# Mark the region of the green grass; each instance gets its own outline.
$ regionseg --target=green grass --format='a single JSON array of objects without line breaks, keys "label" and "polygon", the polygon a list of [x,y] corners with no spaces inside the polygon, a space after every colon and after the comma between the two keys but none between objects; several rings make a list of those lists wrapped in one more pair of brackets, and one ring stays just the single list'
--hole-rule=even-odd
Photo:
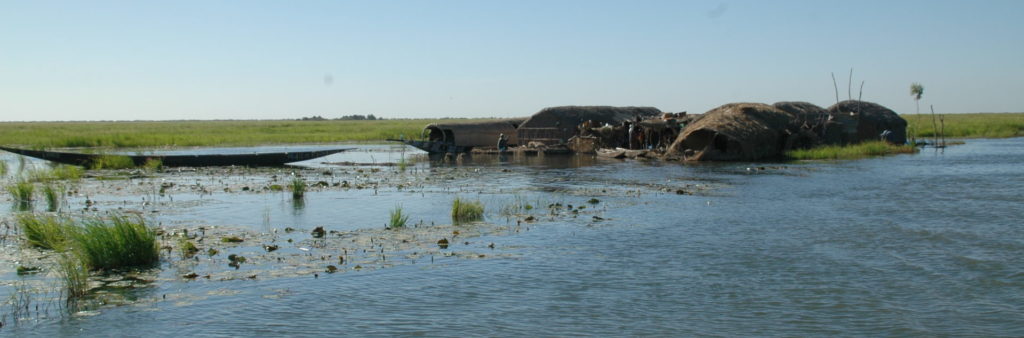
[{"label": "green grass", "polygon": [[81,167],[68,165],[59,165],[49,169],[39,170],[32,170],[28,172],[29,180],[35,182],[48,182],[62,180],[79,180],[84,175],[84,171]]},{"label": "green grass", "polygon": [[303,198],[305,193],[307,189],[307,184],[304,179],[295,176],[289,186],[292,193],[294,199],[299,199]]},{"label": "green grass", "polygon": [[388,227],[392,228],[400,228],[405,227],[408,221],[409,215],[403,213],[403,208],[398,204],[394,209],[390,211],[390,219]]},{"label": "green grass", "polygon": [[163,168],[162,160],[158,159],[154,159],[152,158],[146,160],[142,167],[148,171],[150,172],[159,171]]},{"label": "green grass", "polygon": [[918,151],[914,146],[900,145],[892,145],[882,141],[875,141],[845,146],[825,146],[808,149],[794,150],[786,152],[785,157],[792,160],[831,160],[854,159],[876,156],[910,153],[914,153]]},{"label": "green grass", "polygon": [[29,213],[25,213],[17,216],[17,221],[21,229],[23,235],[28,244],[35,247],[54,250],[62,250],[67,247],[68,241],[72,231],[72,225],[68,220],[52,216],[46,216]]},{"label": "green grass", "polygon": [[43,185],[43,192],[46,202],[47,200],[48,211],[57,211],[59,208],[61,200],[65,192],[64,186],[57,184],[50,182]]},{"label": "green grass", "polygon": [[453,223],[457,224],[467,222],[479,221],[483,219],[484,205],[479,201],[472,201],[464,200],[458,197],[453,200],[453,202],[451,214]]},{"label": "green grass", "polygon": [[[113,122],[10,122],[0,123],[0,144],[37,148],[70,147],[106,147],[115,148],[169,146],[242,146],[299,143],[328,143],[346,141],[376,141],[403,136],[407,139],[418,139],[424,126],[439,119],[413,119],[409,120],[342,121],[301,121],[285,120],[263,121],[258,120],[236,121],[155,121]],[[461,119],[456,121],[474,121]]]},{"label": "green grass", "polygon": [[159,260],[159,253],[155,231],[146,225],[142,218],[133,218],[121,215],[115,215],[108,220],[94,219],[83,221],[84,225],[77,230],[73,235],[74,244],[77,251],[92,270],[105,270],[151,266]]},{"label": "green grass", "polygon": [[[945,126],[944,131],[946,138],[1000,138],[1024,136],[1024,113],[978,113],[974,114],[944,114]],[[932,138],[935,134],[931,114],[909,114],[901,116],[908,121],[908,138],[915,135],[918,139],[925,138]],[[938,114],[935,120],[938,121]]]},{"label": "green grass", "polygon": [[11,194],[12,198],[18,203],[27,203],[32,202],[35,190],[35,186],[33,183],[26,180],[20,180],[16,182],[11,184],[6,187],[7,191]]},{"label": "green grass", "polygon": [[6,161],[4,161],[0,160],[0,177],[4,176],[7,174],[8,170],[8,165]]},{"label": "green grass", "polygon": [[75,252],[67,252],[60,255],[57,261],[57,270],[64,285],[67,298],[70,301],[85,296],[88,292],[88,282],[89,272],[86,264],[83,264],[83,258]]},{"label": "green grass", "polygon": [[96,170],[107,169],[123,169],[137,167],[131,158],[132,157],[116,155],[101,155],[93,160],[90,164],[90,169]]}]

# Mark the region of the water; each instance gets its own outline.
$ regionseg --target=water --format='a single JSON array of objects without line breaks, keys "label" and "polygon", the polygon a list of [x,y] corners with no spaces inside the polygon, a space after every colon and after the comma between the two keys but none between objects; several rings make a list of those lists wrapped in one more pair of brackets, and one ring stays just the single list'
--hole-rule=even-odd
[{"label": "water", "polygon": [[[331,189],[308,193],[305,205],[297,210],[283,194],[214,193],[179,211],[161,211],[156,219],[236,225],[260,230],[268,213],[272,223],[345,230],[382,227],[387,209],[399,202],[424,223],[445,223],[452,195],[472,196],[487,203],[489,223],[508,224],[492,207],[516,198],[536,204],[559,202],[580,205],[593,196],[602,200],[584,215],[541,220],[519,233],[487,234],[452,249],[502,253],[486,259],[439,258],[435,264],[418,262],[359,272],[246,280],[186,282],[173,278],[134,292],[144,303],[101,308],[93,316],[69,316],[5,326],[0,334],[29,335],[224,335],[247,336],[294,335],[440,335],[444,336],[595,335],[712,335],[733,336],[914,335],[1022,336],[1024,329],[1024,233],[1019,220],[1024,213],[1024,138],[974,141],[938,152],[928,148],[918,154],[833,163],[777,164],[740,163],[687,165],[551,158],[543,160],[476,158],[460,166],[422,163],[406,175],[419,178],[451,175],[455,179],[427,181],[410,189]],[[181,191],[177,200],[201,199]],[[676,189],[698,192],[694,195],[676,195]],[[490,241],[497,245],[491,252],[481,246]]]}]

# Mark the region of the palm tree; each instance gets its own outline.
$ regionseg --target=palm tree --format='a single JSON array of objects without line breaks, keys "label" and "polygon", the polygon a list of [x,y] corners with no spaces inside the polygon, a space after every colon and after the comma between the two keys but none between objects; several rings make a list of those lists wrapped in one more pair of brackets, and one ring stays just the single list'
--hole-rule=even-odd
[{"label": "palm tree", "polygon": [[[919,83],[915,82],[911,84],[910,89],[911,96],[914,97],[916,106],[916,114],[915,118],[919,126],[920,110],[919,105],[919,101],[923,95],[924,87]],[[916,144],[916,137],[917,129],[913,133],[911,138],[913,143]]]}]

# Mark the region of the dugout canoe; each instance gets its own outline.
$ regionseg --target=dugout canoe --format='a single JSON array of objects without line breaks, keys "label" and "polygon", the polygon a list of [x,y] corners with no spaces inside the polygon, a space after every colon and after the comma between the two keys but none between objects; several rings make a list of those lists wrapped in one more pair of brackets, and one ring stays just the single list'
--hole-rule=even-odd
[{"label": "dugout canoe", "polygon": [[349,150],[352,148],[346,148],[312,151],[255,153],[241,154],[207,154],[185,155],[161,155],[157,154],[145,155],[96,154],[21,149],[0,146],[0,150],[59,163],[82,166],[88,166],[95,162],[99,157],[112,155],[129,157],[137,167],[143,165],[150,160],[160,160],[165,167],[194,167],[227,166],[270,167],[283,165],[290,163],[309,160]]}]

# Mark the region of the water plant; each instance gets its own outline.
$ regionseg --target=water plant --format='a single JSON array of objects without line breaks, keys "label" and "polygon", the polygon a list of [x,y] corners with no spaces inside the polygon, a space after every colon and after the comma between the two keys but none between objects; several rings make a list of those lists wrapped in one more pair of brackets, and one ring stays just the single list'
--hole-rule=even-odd
[{"label": "water plant", "polygon": [[875,141],[843,146],[826,146],[807,149],[794,150],[786,152],[785,156],[789,159],[794,160],[832,160],[853,159],[877,156],[908,153],[915,153],[917,148],[907,145],[894,145],[881,141]]},{"label": "water plant", "polygon": [[181,254],[183,258],[190,258],[200,251],[199,250],[192,241],[191,241],[186,237],[183,236],[178,239],[178,247]]},{"label": "water plant", "polygon": [[456,197],[453,201],[451,214],[453,223],[459,224],[458,223],[478,221],[483,219],[484,205],[479,200],[475,201],[471,201]]},{"label": "water plant", "polygon": [[304,179],[295,176],[289,185],[294,199],[299,199],[303,198],[305,193],[307,189],[307,184]]},{"label": "water plant", "polygon": [[62,185],[50,183],[48,183],[43,186],[43,192],[46,202],[47,200],[48,211],[54,212],[58,210],[60,205],[61,199],[63,197],[65,189]]},{"label": "water plant", "polygon": [[73,301],[87,294],[88,290],[88,279],[89,275],[87,266],[83,261],[83,257],[74,252],[68,252],[60,254],[56,265],[58,273],[64,285],[64,289],[69,302]]},{"label": "water plant", "polygon": [[4,176],[7,174],[8,170],[8,166],[6,161],[0,161],[0,177]]},{"label": "water plant", "polygon": [[401,228],[406,226],[409,216],[409,215],[403,213],[403,209],[401,205],[397,205],[394,209],[390,211],[390,220],[388,226],[390,228]]},{"label": "water plant", "polygon": [[146,161],[142,166],[145,170],[150,172],[159,171],[163,168],[163,164],[161,159],[156,158],[150,158],[146,160]]},{"label": "water plant", "polygon": [[98,218],[86,220],[81,228],[73,233],[73,239],[75,248],[81,256],[83,261],[93,270],[105,270],[149,266],[157,262],[159,258],[159,251],[154,230],[146,225],[142,218],[115,215],[106,220]]},{"label": "water plant", "polygon": [[136,166],[131,157],[119,155],[102,155],[95,158],[91,164],[90,162],[90,168],[94,170],[107,169],[121,169],[132,168]]},{"label": "water plant", "polygon": [[17,202],[22,203],[27,203],[33,200],[33,197],[35,188],[34,184],[26,180],[20,180],[16,182],[7,186],[7,191],[11,194],[13,199]]},{"label": "water plant", "polygon": [[50,249],[61,250],[66,247],[72,227],[71,223],[67,220],[52,216],[47,216],[30,213],[24,213],[17,216],[17,222],[21,229],[23,236],[29,245],[45,249]]},{"label": "water plant", "polygon": [[59,165],[52,168],[44,170],[33,170],[28,172],[29,181],[36,182],[49,182],[61,180],[78,180],[84,175],[84,171],[81,167],[68,165]]}]

